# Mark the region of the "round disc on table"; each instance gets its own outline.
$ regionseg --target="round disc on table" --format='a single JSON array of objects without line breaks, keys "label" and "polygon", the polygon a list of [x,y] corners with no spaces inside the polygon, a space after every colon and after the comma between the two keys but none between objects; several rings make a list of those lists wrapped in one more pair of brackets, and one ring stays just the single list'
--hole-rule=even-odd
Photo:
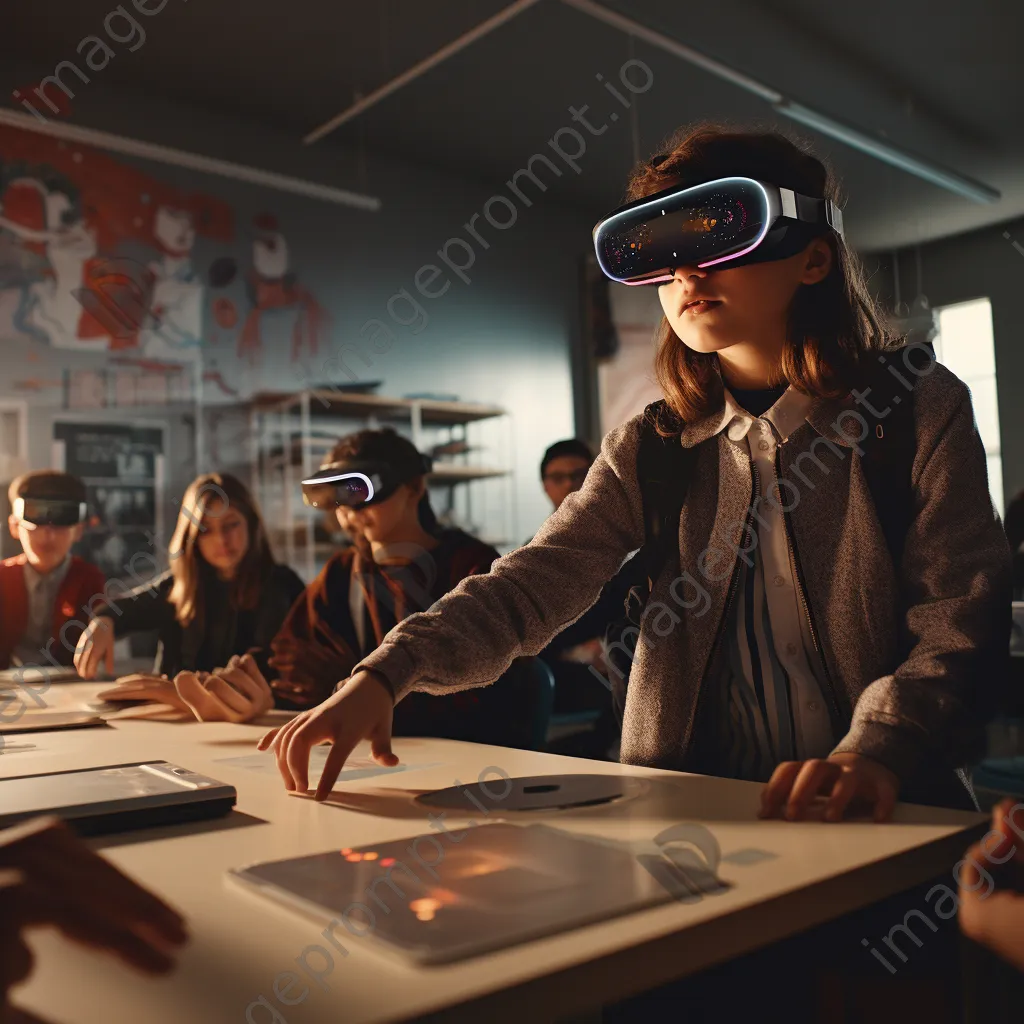
[{"label": "round disc on table", "polygon": [[490,813],[496,809],[502,811],[528,811],[576,807],[608,803],[638,794],[644,786],[640,779],[624,775],[567,774],[516,778],[494,777],[481,782],[456,786],[417,796],[418,803],[428,806],[471,813]]}]

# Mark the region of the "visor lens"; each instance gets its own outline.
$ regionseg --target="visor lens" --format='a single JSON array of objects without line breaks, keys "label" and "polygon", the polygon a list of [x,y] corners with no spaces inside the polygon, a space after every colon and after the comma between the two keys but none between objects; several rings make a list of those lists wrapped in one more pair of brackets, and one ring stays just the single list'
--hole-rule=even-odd
[{"label": "visor lens", "polygon": [[334,509],[340,507],[356,507],[368,501],[371,495],[371,488],[368,480],[361,474],[352,474],[341,479],[323,482],[312,482],[303,484],[303,498],[306,505],[320,509]]},{"label": "visor lens", "polygon": [[59,499],[41,499],[25,498],[20,500],[19,518],[34,525],[64,527],[74,526],[85,520],[85,507],[81,502]]},{"label": "visor lens", "polygon": [[723,180],[683,190],[676,194],[642,203],[613,215],[601,223],[595,231],[595,249],[603,271],[614,280],[642,283],[670,278],[677,266],[702,264],[749,250],[757,244],[765,232],[770,213],[766,193],[755,181],[740,178]]}]

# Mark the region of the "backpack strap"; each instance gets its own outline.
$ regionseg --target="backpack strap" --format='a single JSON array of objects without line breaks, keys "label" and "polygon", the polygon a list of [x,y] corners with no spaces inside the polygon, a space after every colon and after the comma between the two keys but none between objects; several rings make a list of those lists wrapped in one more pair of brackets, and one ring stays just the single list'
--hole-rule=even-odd
[{"label": "backpack strap", "polygon": [[914,420],[914,394],[912,388],[917,378],[903,359],[915,364],[911,357],[916,346],[876,354],[878,365],[869,370],[866,398],[871,407],[880,411],[890,410],[889,414],[872,422],[868,416],[870,430],[860,445],[862,449],[861,464],[894,568],[899,571],[906,538],[913,516],[914,499],[911,480],[913,462],[916,452],[916,438]]},{"label": "backpack strap", "polygon": [[630,590],[626,603],[627,617],[637,626],[656,579],[670,559],[678,544],[679,518],[689,485],[697,450],[681,445],[679,431],[663,437],[658,431],[657,425],[666,408],[664,399],[647,406],[642,420],[637,462],[638,483],[641,491],[645,532],[644,544],[636,556],[640,560],[646,579],[646,586],[635,586]]}]

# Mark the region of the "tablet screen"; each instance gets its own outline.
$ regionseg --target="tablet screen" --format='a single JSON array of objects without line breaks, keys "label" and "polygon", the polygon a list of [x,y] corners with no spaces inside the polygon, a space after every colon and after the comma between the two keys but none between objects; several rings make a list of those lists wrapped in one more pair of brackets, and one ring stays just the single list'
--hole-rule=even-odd
[{"label": "tablet screen", "polygon": [[[345,918],[351,930],[420,963],[450,962],[682,898],[676,887],[661,883],[662,874],[652,870],[625,845],[605,842],[539,824],[525,826],[497,823],[464,830],[456,843],[445,843],[434,834],[256,865],[231,874],[273,898],[319,918]],[[721,892],[725,886],[708,873],[707,884],[687,886],[682,894],[688,901],[699,897],[699,892]]]}]

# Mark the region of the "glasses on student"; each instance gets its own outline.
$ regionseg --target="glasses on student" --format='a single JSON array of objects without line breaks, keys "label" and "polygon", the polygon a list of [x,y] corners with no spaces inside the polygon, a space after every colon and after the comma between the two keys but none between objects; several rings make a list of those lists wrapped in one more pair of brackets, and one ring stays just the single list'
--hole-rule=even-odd
[{"label": "glasses on student", "polygon": [[545,480],[553,484],[560,486],[570,483],[573,487],[578,488],[582,487],[585,481],[588,471],[587,469],[580,469],[570,472],[552,472],[545,474]]}]

